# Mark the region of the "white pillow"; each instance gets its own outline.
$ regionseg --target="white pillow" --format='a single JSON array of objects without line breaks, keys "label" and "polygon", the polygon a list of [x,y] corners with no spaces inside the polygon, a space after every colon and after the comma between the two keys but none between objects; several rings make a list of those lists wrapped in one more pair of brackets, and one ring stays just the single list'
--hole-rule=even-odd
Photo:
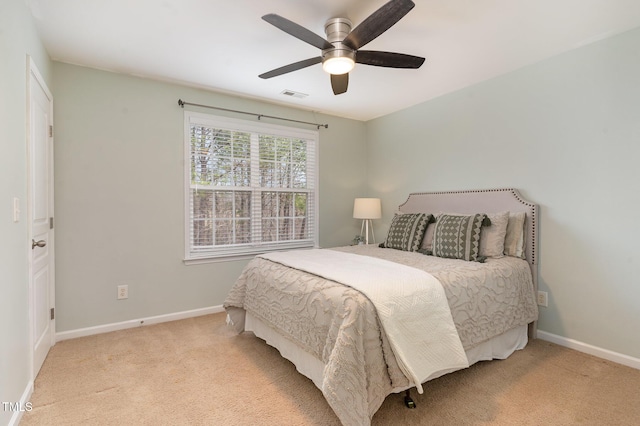
[{"label": "white pillow", "polygon": [[504,255],[511,256],[522,258],[524,259],[525,255],[524,250],[524,224],[526,216],[526,212],[517,212],[513,213],[510,213],[507,228],[507,232],[505,237],[504,250]]},{"label": "white pillow", "polygon": [[505,244],[505,237],[507,233],[507,226],[508,226],[510,211],[503,211],[505,212],[493,213],[486,213],[491,222],[491,226],[485,226],[481,228],[480,245],[480,256],[499,258],[504,256]]},{"label": "white pillow", "polygon": [[432,249],[432,245],[433,237],[435,229],[435,220],[432,221],[432,222],[427,225],[426,231],[421,245],[421,249],[429,251],[433,250]]}]

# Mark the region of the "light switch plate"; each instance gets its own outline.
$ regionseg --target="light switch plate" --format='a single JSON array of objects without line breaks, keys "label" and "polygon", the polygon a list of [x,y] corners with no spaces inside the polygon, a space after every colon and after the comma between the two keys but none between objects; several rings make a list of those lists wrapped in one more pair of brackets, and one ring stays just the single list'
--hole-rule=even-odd
[{"label": "light switch plate", "polygon": [[13,199],[13,222],[19,223],[21,210],[20,209],[20,202],[19,198],[15,197]]}]

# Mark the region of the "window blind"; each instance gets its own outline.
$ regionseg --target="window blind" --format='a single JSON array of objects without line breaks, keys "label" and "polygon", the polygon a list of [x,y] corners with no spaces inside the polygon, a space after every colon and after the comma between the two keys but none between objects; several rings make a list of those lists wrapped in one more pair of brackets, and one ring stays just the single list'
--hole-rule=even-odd
[{"label": "window blind", "polygon": [[317,152],[318,132],[307,130],[201,114],[185,111],[185,152],[187,160],[186,185],[186,259],[196,259],[250,255],[273,250],[310,247],[317,246]]}]

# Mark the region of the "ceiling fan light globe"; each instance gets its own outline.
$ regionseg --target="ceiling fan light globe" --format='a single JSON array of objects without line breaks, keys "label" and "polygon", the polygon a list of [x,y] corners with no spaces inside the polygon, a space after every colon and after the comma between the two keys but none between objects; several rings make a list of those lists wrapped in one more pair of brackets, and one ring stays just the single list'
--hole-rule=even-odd
[{"label": "ceiling fan light globe", "polygon": [[322,66],[325,72],[334,75],[340,75],[348,73],[354,68],[355,62],[352,58],[348,57],[333,57],[325,59]]}]

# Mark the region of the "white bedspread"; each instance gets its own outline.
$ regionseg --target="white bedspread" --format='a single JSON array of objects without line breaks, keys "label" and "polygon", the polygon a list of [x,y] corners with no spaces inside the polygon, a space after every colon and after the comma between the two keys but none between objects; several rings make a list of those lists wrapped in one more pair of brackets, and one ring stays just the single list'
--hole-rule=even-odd
[{"label": "white bedspread", "polygon": [[445,293],[439,281],[429,273],[419,269],[377,258],[329,250],[298,250],[294,252],[276,252],[260,255],[265,259],[304,271],[351,287],[363,293],[375,306],[383,328],[402,371],[417,389],[419,393],[423,392],[421,384],[431,378],[458,369],[468,367],[468,361],[453,321]]}]

